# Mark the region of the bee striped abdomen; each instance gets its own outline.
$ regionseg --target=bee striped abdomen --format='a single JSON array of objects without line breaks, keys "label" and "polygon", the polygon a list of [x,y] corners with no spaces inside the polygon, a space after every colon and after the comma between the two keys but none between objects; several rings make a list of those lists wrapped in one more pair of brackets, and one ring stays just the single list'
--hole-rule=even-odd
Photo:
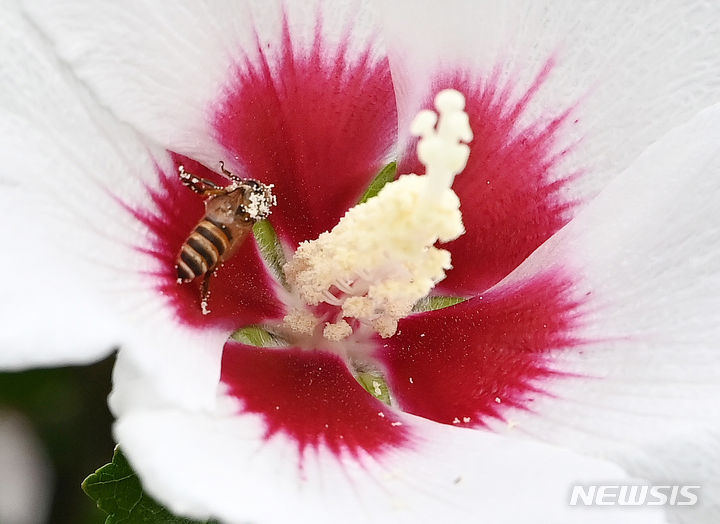
[{"label": "bee striped abdomen", "polygon": [[200,222],[195,231],[212,243],[220,256],[226,251],[232,239],[230,232],[226,226],[215,222],[209,219],[205,219]]},{"label": "bee striped abdomen", "polygon": [[204,275],[214,270],[218,263],[222,260],[222,256],[228,249],[232,240],[232,236],[227,226],[206,217],[199,223],[183,245],[177,260],[177,278],[183,281],[189,281],[199,276]]}]

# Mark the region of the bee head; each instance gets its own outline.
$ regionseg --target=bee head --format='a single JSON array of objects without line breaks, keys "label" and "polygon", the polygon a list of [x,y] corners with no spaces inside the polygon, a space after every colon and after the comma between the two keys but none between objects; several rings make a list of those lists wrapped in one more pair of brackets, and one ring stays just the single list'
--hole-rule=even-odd
[{"label": "bee head", "polygon": [[261,220],[267,218],[271,213],[271,207],[276,204],[276,198],[272,192],[273,184],[267,185],[252,179],[244,179],[240,185],[238,190],[242,191],[243,198],[241,203],[236,210],[236,214],[241,215],[245,215],[246,220]]}]

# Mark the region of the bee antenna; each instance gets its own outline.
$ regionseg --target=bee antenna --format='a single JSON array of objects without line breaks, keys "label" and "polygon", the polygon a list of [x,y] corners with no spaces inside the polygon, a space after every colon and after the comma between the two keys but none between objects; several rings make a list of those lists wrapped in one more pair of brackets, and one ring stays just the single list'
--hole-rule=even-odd
[{"label": "bee antenna", "polygon": [[236,175],[225,169],[225,166],[224,161],[219,161],[220,168],[222,172],[225,176],[231,180],[240,183],[244,180]]}]

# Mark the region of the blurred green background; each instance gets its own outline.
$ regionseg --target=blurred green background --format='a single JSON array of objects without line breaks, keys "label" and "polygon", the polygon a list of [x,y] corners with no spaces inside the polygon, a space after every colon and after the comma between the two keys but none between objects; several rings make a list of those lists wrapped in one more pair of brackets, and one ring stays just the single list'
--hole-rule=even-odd
[{"label": "blurred green background", "polygon": [[114,446],[111,434],[112,418],[107,407],[107,399],[111,386],[111,373],[114,360],[114,356],[92,365],[0,373],[0,412],[14,412],[25,416],[40,440],[52,468],[54,487],[48,522],[55,524],[104,524],[106,516],[82,490],[80,485],[84,478],[111,459]]}]

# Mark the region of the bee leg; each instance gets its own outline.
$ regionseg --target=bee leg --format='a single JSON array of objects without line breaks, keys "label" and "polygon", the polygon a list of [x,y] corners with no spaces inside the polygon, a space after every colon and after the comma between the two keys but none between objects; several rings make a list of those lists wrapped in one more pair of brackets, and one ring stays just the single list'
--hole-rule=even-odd
[{"label": "bee leg", "polygon": [[186,187],[198,194],[205,196],[222,192],[223,190],[211,181],[200,178],[184,170],[184,166],[180,165],[178,168],[178,172],[181,183]]},{"label": "bee leg", "polygon": [[243,179],[240,177],[236,175],[225,169],[224,165],[224,161],[220,161],[219,164],[220,164],[220,168],[223,174],[228,178],[233,181],[238,183],[242,183]]},{"label": "bee leg", "polygon": [[203,316],[209,314],[210,312],[208,305],[210,296],[209,284],[212,273],[206,273],[203,278],[201,285],[200,303]]}]

